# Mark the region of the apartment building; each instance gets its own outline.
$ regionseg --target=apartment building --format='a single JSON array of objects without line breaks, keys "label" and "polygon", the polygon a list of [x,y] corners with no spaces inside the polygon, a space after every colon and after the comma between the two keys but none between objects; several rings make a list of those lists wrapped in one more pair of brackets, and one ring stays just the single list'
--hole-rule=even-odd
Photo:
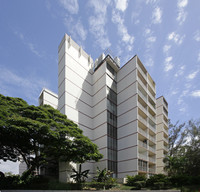
[{"label": "apartment building", "polygon": [[162,96],[158,98],[157,97],[156,104],[156,126],[156,144],[157,142],[156,149],[156,158],[157,162],[156,167],[156,172],[165,174],[165,172],[163,168],[164,167],[163,158],[167,155],[168,151],[168,104],[164,97]]},{"label": "apartment building", "polygon": [[[102,55],[93,62],[92,58],[66,34],[65,34],[58,48],[58,96],[45,88],[40,95],[40,104],[44,103],[53,104],[53,106],[58,106],[58,110],[79,125],[85,135],[89,137],[99,148],[104,157],[98,162],[88,162],[83,165],[83,169],[90,169],[91,176],[95,175],[97,166],[101,169],[106,168],[113,172],[113,177],[120,178],[124,178],[128,175],[144,174],[151,175],[157,173],[162,173],[164,165],[161,163],[164,153],[161,149],[166,150],[163,146],[167,147],[167,132],[168,126],[165,120],[160,123],[161,113],[167,120],[167,112],[166,101],[163,96],[156,100],[156,88],[155,83],[136,54],[125,64],[120,69],[120,61],[118,57],[113,58],[111,55]],[[60,169],[62,173],[59,178],[64,181],[68,171],[65,163],[60,163]],[[165,127],[165,134],[160,130]],[[163,107],[161,111],[161,104]]]}]

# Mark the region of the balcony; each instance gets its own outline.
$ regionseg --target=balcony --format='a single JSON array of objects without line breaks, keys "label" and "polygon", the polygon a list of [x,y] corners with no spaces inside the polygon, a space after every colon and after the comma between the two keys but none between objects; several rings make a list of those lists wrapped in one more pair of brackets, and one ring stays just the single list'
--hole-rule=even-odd
[{"label": "balcony", "polygon": [[149,172],[151,173],[155,173],[156,171],[156,169],[154,168],[149,168]]},{"label": "balcony", "polygon": [[156,120],[155,116],[152,116],[149,112],[149,117],[154,123]]},{"label": "balcony", "polygon": [[146,108],[141,104],[138,102],[138,105],[141,110],[143,110],[144,113],[147,113],[147,108]]},{"label": "balcony", "polygon": [[139,140],[139,146],[143,147],[147,149],[147,143],[145,143]]},{"label": "balcony", "polygon": [[146,160],[147,162],[147,155],[139,153],[139,158],[143,160]]},{"label": "balcony", "polygon": [[149,124],[148,123],[149,127],[151,130],[152,131],[155,133],[156,131],[156,126],[150,123]]},{"label": "balcony", "polygon": [[147,89],[147,85],[145,85],[145,84],[139,77],[137,78],[139,83],[141,87],[145,90]]},{"label": "balcony", "polygon": [[151,112],[152,110],[155,115],[156,113],[156,105],[154,101],[148,96],[148,103],[149,107],[151,110]]},{"label": "balcony", "polygon": [[168,136],[169,135],[168,131],[168,127],[164,124],[163,129],[164,133]]},{"label": "balcony", "polygon": [[155,163],[156,161],[156,159],[151,157],[149,157],[149,161]]},{"label": "balcony", "polygon": [[155,143],[156,142],[156,138],[151,136],[152,135],[149,135],[149,139]]},{"label": "balcony", "polygon": [[154,153],[156,152],[156,151],[155,147],[153,147],[149,146],[149,150]]},{"label": "balcony", "polygon": [[155,92],[155,83],[149,74],[148,75],[148,83],[153,91]]},{"label": "balcony", "polygon": [[168,144],[168,139],[164,137],[163,136],[163,140]]},{"label": "balcony", "polygon": [[140,128],[139,129],[139,133],[146,137],[147,137],[147,132]]},{"label": "balcony", "polygon": [[147,103],[147,96],[145,96],[138,88],[138,92],[139,96],[143,99],[143,101]]},{"label": "balcony", "polygon": [[164,126],[165,125],[168,129],[168,122],[166,122],[166,119],[165,121],[163,117]]},{"label": "balcony", "polygon": [[139,171],[142,171],[147,172],[147,167],[139,166]]},{"label": "balcony", "polygon": [[138,116],[139,121],[145,125],[146,127],[147,125],[147,120],[142,117],[139,115]]},{"label": "balcony", "polygon": [[138,70],[145,80],[147,79],[147,76],[143,71],[139,65],[138,66]]},{"label": "balcony", "polygon": [[164,107],[165,106],[167,110],[168,108],[168,104],[163,96]]},{"label": "balcony", "polygon": [[168,151],[169,150],[168,147],[164,146],[163,147],[165,151]]},{"label": "balcony", "polygon": [[168,113],[166,109],[164,108],[166,107],[163,107],[164,115],[165,113],[166,117],[168,117]]}]

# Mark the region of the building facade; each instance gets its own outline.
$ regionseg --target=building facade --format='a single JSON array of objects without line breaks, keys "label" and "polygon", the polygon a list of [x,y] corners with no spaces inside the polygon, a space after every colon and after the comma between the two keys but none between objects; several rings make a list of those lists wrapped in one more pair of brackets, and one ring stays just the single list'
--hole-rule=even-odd
[{"label": "building facade", "polygon": [[[58,95],[52,94],[45,89],[40,93],[40,103],[52,104],[56,107],[58,104],[58,110],[79,125],[85,135],[89,137],[94,143],[98,145],[100,153],[105,157],[98,162],[88,162],[84,164],[83,169],[90,169],[91,176],[95,175],[97,167],[101,169],[106,168],[113,172],[113,177],[120,178],[124,178],[128,175],[144,174],[151,175],[157,173],[162,173],[164,165],[161,163],[165,149],[163,146],[167,147],[168,127],[167,122],[162,119],[167,117],[167,112],[166,101],[163,96],[156,100],[156,90],[155,83],[136,54],[125,64],[120,69],[119,58],[117,57],[113,58],[109,55],[102,54],[94,63],[92,58],[66,34],[58,47]],[[66,165],[62,163],[60,169],[65,170]]]}]

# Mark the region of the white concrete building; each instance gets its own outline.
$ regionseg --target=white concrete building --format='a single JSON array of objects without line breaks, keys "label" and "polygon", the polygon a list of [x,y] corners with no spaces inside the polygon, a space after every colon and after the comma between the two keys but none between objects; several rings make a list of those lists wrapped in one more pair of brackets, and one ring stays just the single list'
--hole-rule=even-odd
[{"label": "white concrete building", "polygon": [[[156,171],[161,172],[163,168],[159,164],[159,169],[156,170],[157,159],[160,163],[161,158],[156,158],[156,152],[160,153],[157,146],[161,144],[160,139],[156,141],[156,134],[161,137],[157,129],[158,121],[155,120],[158,117],[156,109],[156,92],[155,83],[139,59],[137,55],[132,58],[120,68],[119,63],[119,58],[113,58],[109,55],[102,54],[94,63],[92,58],[67,35],[66,33],[59,46],[58,53],[59,57],[58,70],[58,100],[56,95],[45,89],[40,93],[40,103],[52,104],[56,108],[58,102],[58,110],[79,125],[85,135],[89,137],[92,141],[98,145],[100,153],[105,157],[97,163],[89,162],[84,164],[83,169],[90,169],[90,175],[95,174],[97,166],[101,169],[106,168],[112,171],[114,177],[123,178],[127,175],[144,174],[150,175],[156,173]],[[65,168],[60,165],[62,170]],[[61,178],[62,181],[66,178]],[[166,124],[166,131],[168,129]]]}]

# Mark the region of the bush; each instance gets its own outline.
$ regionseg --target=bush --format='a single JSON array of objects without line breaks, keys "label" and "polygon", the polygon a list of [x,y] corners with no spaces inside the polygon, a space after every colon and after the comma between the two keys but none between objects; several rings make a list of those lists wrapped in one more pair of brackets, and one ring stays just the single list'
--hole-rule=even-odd
[{"label": "bush", "polygon": [[141,187],[144,187],[145,186],[146,176],[144,175],[136,175],[134,176],[127,176],[127,181],[126,185],[131,186],[135,186],[135,183],[139,181],[143,181],[144,185],[143,183],[144,186]]},{"label": "bush", "polygon": [[139,190],[143,187],[145,186],[145,181],[136,181],[134,184],[135,188],[138,190]]},{"label": "bush", "polygon": [[102,189],[106,188],[104,189],[109,189],[115,186],[116,186],[116,179],[115,179],[111,177],[106,181],[104,182],[91,181],[93,182],[87,183],[86,182],[85,186],[91,188],[96,188],[98,190]]},{"label": "bush", "polygon": [[158,188],[160,184],[160,188],[161,186],[163,190],[164,189],[169,188],[169,187],[171,184],[168,177],[166,175],[162,174],[156,174],[158,175],[154,175],[149,178],[146,182],[146,186],[152,188],[156,187],[157,188]]},{"label": "bush", "polygon": [[174,185],[178,187],[182,186],[193,185],[198,185],[200,182],[200,176],[193,176],[181,175],[178,175],[170,177],[170,180]]},{"label": "bush", "polygon": [[11,175],[13,176],[1,177],[0,178],[0,189],[17,189],[21,182],[20,181],[20,176],[16,175]]},{"label": "bush", "polygon": [[153,187],[151,188],[157,190],[164,189],[164,182],[155,182]]}]

